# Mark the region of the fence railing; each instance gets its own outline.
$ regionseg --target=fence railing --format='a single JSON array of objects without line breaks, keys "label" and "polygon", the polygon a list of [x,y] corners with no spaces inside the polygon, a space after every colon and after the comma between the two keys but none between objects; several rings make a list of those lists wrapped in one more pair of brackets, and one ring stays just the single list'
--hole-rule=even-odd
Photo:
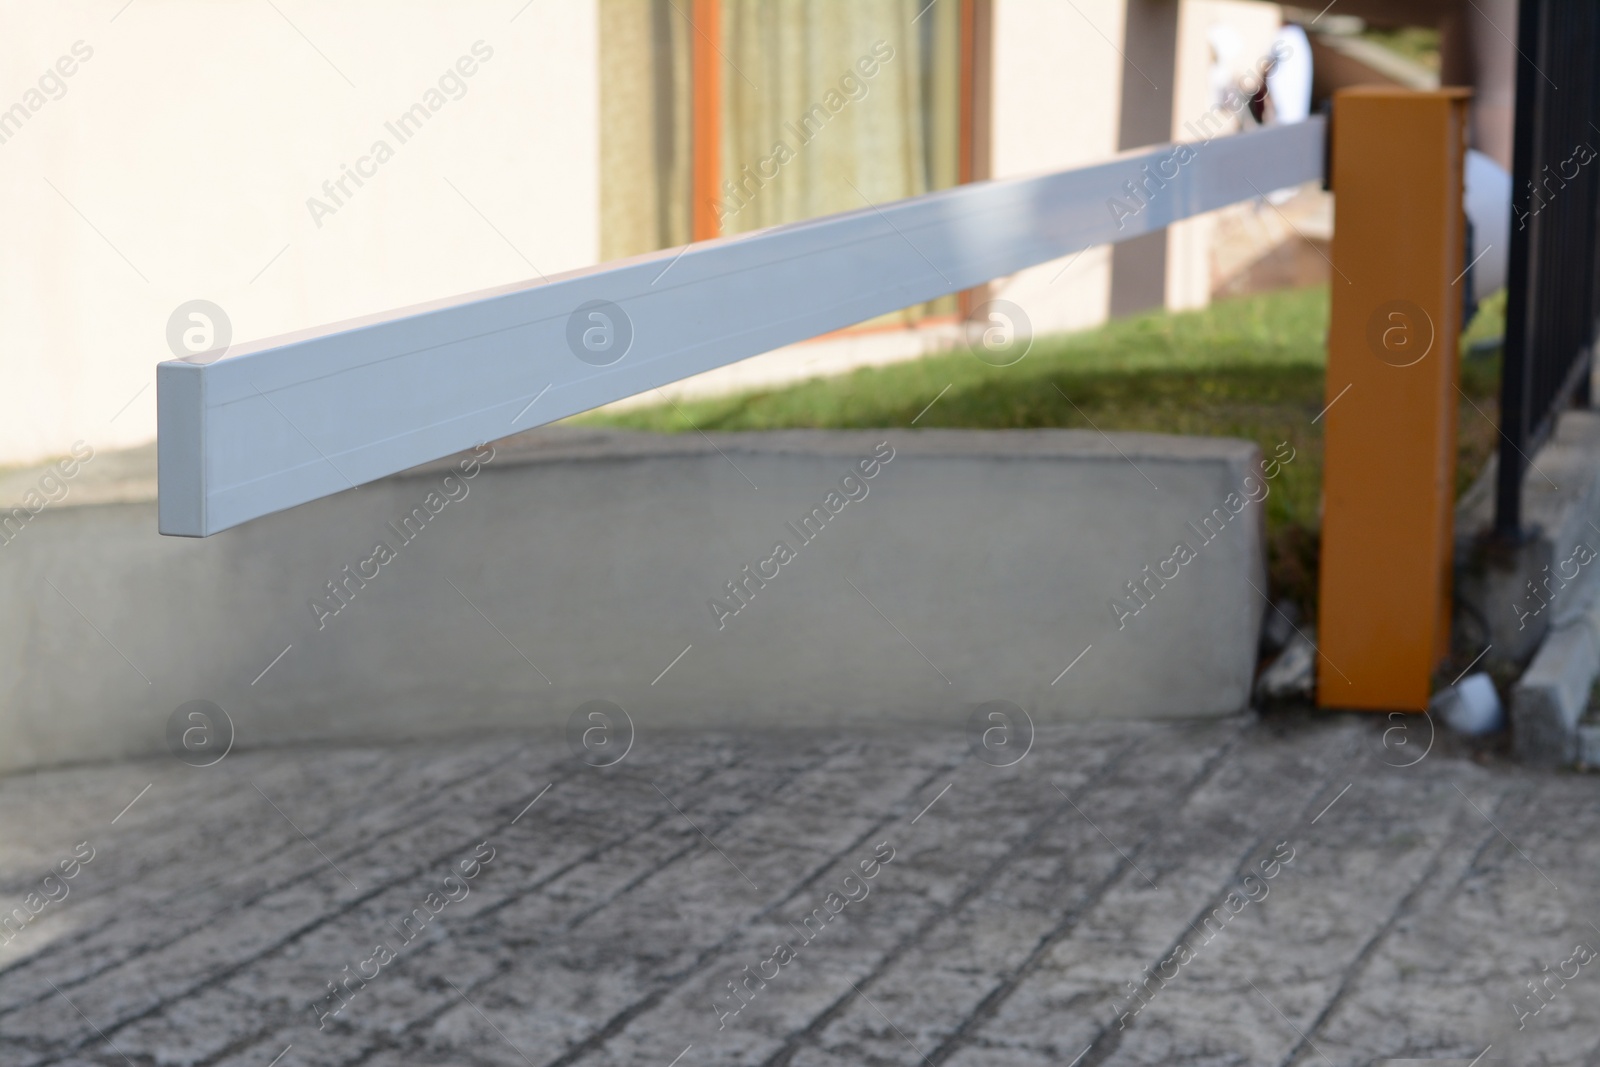
[{"label": "fence railing", "polygon": [[160,364],[157,373],[160,532],[200,537],[510,434],[1089,248],[1160,230],[1175,221],[1323,176],[1326,123],[1316,120],[1184,146],[1155,146],[1091,166],[1035,177],[982,182],[852,212],[694,245],[327,328]]},{"label": "fence railing", "polygon": [[1513,208],[1501,400],[1501,438],[1498,461],[1495,533],[1511,541],[1522,537],[1521,490],[1534,453],[1552,434],[1558,414],[1571,404],[1589,406],[1589,382],[1600,303],[1600,161],[1600,79],[1594,70],[1600,54],[1600,6],[1592,0],[1521,0],[1513,172]]}]

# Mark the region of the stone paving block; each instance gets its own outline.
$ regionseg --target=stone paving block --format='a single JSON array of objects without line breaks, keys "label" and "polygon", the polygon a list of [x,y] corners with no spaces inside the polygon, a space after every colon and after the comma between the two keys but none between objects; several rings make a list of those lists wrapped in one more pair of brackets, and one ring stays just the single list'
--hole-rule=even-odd
[{"label": "stone paving block", "polygon": [[[1175,731],[1149,739],[1134,759],[1109,762],[1103,775],[1090,779],[1079,792],[1082,804],[1042,782],[1034,782],[1036,810],[1047,814],[1036,821],[1022,844],[969,890],[969,898],[873,983],[867,999],[855,1004],[822,1038],[830,1048],[844,1042],[873,1057],[892,1055],[891,1047],[906,1040],[937,1050],[1005,980],[1006,972],[1046,941],[1060,922],[1060,911],[1078,906],[1126,861],[1115,842],[1120,838],[1133,844],[1148,835],[1155,808],[1144,776],[1189,782],[1192,790],[1209,774],[1215,756],[1235,738],[1236,730],[1208,728],[1202,734],[1207,744]],[[1010,863],[1030,847],[1077,865],[1054,909],[1011,909],[997,922],[993,897],[1029,890],[1026,867],[1019,876]],[[930,975],[966,960],[983,981],[945,981],[946,990],[967,987],[969,1000],[926,995]],[[884,1015],[895,1021],[886,1033]]]},{"label": "stone paving block", "polygon": [[[1325,1026],[1330,1040],[1375,1056],[1477,1056],[1489,1043],[1505,1053],[1507,1062],[1590,1063],[1595,1057],[1594,1035],[1600,1027],[1600,983],[1588,984],[1581,977],[1566,985],[1554,982],[1555,999],[1520,1028],[1512,999],[1529,997],[1525,981],[1542,978],[1569,956],[1576,941],[1600,949],[1600,939],[1589,923],[1596,915],[1584,898],[1596,857],[1594,844],[1559,840],[1575,832],[1571,821],[1562,818],[1562,794],[1583,780],[1564,777],[1539,790],[1539,803],[1530,796],[1511,797],[1496,805],[1485,803],[1483,783],[1461,782],[1505,836],[1458,796],[1460,807],[1487,832],[1481,847],[1458,863],[1450,876],[1429,884],[1413,912],[1375,951],[1366,982],[1336,1008]],[[1367,989],[1390,991],[1390,996],[1373,996]]]},{"label": "stone paving block", "polygon": [[1056,1067],[1073,1059],[1069,1054],[1064,1061],[1060,1053],[1052,1049],[1038,1050],[1016,1047],[968,1046],[960,1050],[947,1062],[953,1067]]},{"label": "stone paving block", "polygon": [[[40,820],[9,819],[0,884],[22,892],[45,857],[93,833],[99,850],[64,901],[0,950],[0,1065],[263,1067],[292,1044],[278,1067],[379,1067],[419,1064],[603,1067],[789,1064],[1054,1064],[1369,1064],[1390,1057],[1475,1057],[1492,1042],[1508,1063],[1600,1063],[1600,972],[1584,967],[1519,1031],[1511,1000],[1584,942],[1600,949],[1600,827],[1589,780],[1473,761],[1446,739],[1413,767],[1389,767],[1382,719],[1351,717],[1041,729],[1021,764],[993,767],[958,733],[672,735],[646,746],[635,763],[596,773],[549,739],[250,753],[213,771],[169,776],[155,765],[71,769],[0,780],[0,812],[28,811],[36,794],[59,806]],[[461,900],[447,904],[319,1031],[311,1000],[393,928],[485,836],[497,851]],[[1248,904],[1120,1026],[1131,980],[1147,974],[1282,840],[1297,850],[1262,900]],[[880,841],[895,849],[866,892],[808,939],[793,925],[814,914]],[[730,1015],[727,983],[759,972],[782,940],[797,953]],[[249,783],[261,783],[361,888],[354,891]],[[153,787],[122,820],[110,821],[147,783]]]}]

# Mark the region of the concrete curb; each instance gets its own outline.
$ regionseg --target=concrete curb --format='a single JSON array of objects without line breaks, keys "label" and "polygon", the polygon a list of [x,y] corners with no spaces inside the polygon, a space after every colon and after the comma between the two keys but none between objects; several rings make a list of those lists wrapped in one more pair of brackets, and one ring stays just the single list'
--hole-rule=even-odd
[{"label": "concrete curb", "polygon": [[1492,521],[1496,463],[1492,460],[1457,506],[1456,591],[1459,651],[1469,658],[1485,650],[1484,662],[1505,671],[1525,667],[1512,689],[1509,709],[1514,754],[1529,765],[1552,767],[1600,761],[1600,728],[1581,725],[1592,687],[1600,671],[1600,463],[1600,413],[1578,409],[1561,414],[1551,440],[1539,450],[1523,488],[1523,512],[1530,539],[1512,549],[1495,548],[1483,539]]},{"label": "concrete curb", "polygon": [[[493,460],[434,463],[200,540],[157,536],[149,451],[94,457],[70,480],[68,491],[0,545],[0,694],[0,771],[162,752],[179,706],[211,700],[230,716],[239,746],[564,726],[591,699],[619,704],[637,727],[964,724],[988,701],[1008,701],[1018,724],[1104,717],[1189,717],[1234,714],[1248,705],[1265,585],[1263,502],[1245,503],[1207,539],[1193,531],[1262,470],[1258,449],[1245,441],[1079,431],[879,431],[665,436],[549,428],[495,443]],[[36,470],[0,477],[0,491],[18,495],[45,476]],[[1172,565],[1175,542],[1188,540],[1195,558]]]},{"label": "concrete curb", "polygon": [[[1581,608],[1600,581],[1600,561],[1581,566],[1572,581],[1562,581],[1557,575],[1581,546],[1600,552],[1600,411],[1575,410],[1562,413],[1552,438],[1539,451],[1523,483],[1522,506],[1528,542],[1507,551],[1485,541],[1493,521],[1497,463],[1494,457],[1457,505],[1455,527],[1457,627],[1469,658],[1488,645],[1492,647],[1487,660],[1511,670],[1528,664],[1549,631]],[[1536,595],[1529,587],[1530,582],[1544,591]],[[1549,597],[1548,607],[1539,597]]]},{"label": "concrete curb", "polygon": [[[1513,687],[1511,713],[1514,753],[1529,765],[1550,767],[1567,766],[1575,762],[1598,763],[1592,737],[1588,746],[1580,744],[1580,723],[1588,704],[1591,688],[1600,672],[1600,597],[1592,597],[1583,610],[1564,619],[1552,627],[1527,670]],[[1582,749],[1587,747],[1591,754],[1586,757]],[[1594,734],[1592,726],[1584,732]]]}]

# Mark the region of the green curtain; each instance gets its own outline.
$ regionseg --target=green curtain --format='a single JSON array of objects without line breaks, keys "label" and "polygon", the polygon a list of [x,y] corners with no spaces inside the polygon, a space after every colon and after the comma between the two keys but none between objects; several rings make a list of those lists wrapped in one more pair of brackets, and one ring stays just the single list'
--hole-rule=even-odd
[{"label": "green curtain", "polygon": [[599,0],[600,128],[600,239],[602,260],[618,259],[687,243],[690,238],[691,143],[690,138],[690,28],[684,15],[689,0]]},{"label": "green curtain", "polygon": [[[716,205],[724,235],[885,203],[954,185],[959,175],[960,29],[957,0],[776,0],[721,0],[721,187]],[[690,43],[695,30],[687,24],[688,0],[600,0],[602,256],[610,260],[688,241],[690,214]],[[955,311],[954,296],[876,320],[890,322]]]}]

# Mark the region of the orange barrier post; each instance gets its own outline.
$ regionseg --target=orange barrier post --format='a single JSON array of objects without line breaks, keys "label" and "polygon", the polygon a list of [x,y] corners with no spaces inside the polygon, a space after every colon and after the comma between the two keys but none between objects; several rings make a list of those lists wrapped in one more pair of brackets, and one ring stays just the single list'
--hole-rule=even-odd
[{"label": "orange barrier post", "polygon": [[1448,652],[1458,391],[1457,351],[1461,316],[1465,237],[1463,182],[1469,91],[1462,89],[1419,92],[1382,88],[1355,88],[1335,94],[1330,167],[1336,208],[1326,390],[1323,508],[1319,606],[1318,706],[1421,711],[1427,704],[1434,670]]}]

